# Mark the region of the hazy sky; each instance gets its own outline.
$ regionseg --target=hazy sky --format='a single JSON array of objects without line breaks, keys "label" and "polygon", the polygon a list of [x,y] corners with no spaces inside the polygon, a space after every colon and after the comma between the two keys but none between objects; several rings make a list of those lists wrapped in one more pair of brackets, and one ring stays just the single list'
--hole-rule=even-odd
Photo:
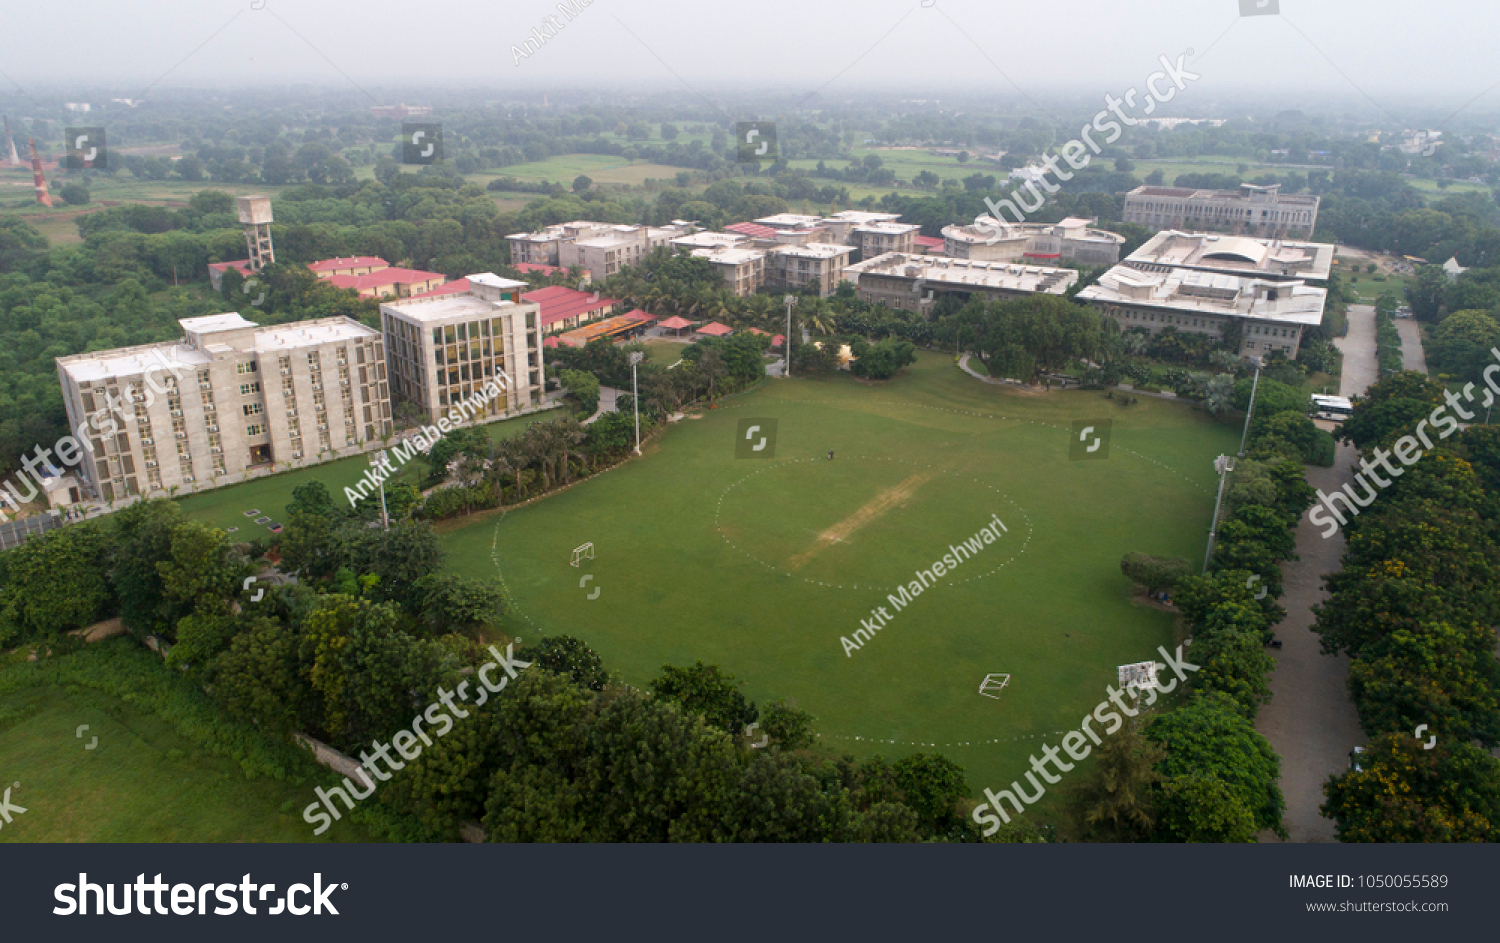
[{"label": "hazy sky", "polygon": [[[173,88],[305,83],[367,92],[382,103],[413,97],[399,92],[437,86],[491,87],[497,90],[675,88],[702,92],[780,86],[836,99],[868,91],[896,91],[927,98],[955,91],[1046,97],[1066,90],[1098,98],[1142,83],[1164,53],[1174,59],[1191,48],[1190,68],[1203,76],[1163,112],[1189,114],[1216,100],[1260,89],[1363,101],[1365,95],[1397,115],[1419,106],[1456,108],[1500,82],[1500,58],[1492,51],[1500,25],[1500,3],[1484,0],[1260,0],[1281,8],[1281,15],[1240,16],[1241,0],[1069,0],[1059,3],[982,0],[595,0],[568,21],[552,0],[363,0],[359,3],[304,0],[71,0],[66,5],[4,0],[0,88],[47,91],[49,86],[107,86],[120,96],[169,96]],[[523,45],[550,15],[564,26],[518,65],[510,47]],[[1470,114],[1500,113],[1499,87],[1467,107]]]}]

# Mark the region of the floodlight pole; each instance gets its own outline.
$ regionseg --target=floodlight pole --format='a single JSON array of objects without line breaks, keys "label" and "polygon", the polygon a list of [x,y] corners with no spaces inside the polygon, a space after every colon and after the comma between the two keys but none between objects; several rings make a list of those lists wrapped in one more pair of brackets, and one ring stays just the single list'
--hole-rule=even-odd
[{"label": "floodlight pole", "polygon": [[[389,523],[384,486],[384,477],[380,475],[379,484],[381,503],[381,518],[383,531],[388,532],[389,528]],[[378,468],[386,464],[388,457],[387,450],[383,449],[376,453],[371,464]]]},{"label": "floodlight pole", "polygon": [[1238,453],[1238,457],[1244,457],[1249,425],[1253,414],[1253,410],[1258,388],[1258,379],[1262,364],[1261,357],[1251,358],[1255,366],[1255,372],[1252,387],[1252,394],[1247,407],[1247,414],[1242,435],[1242,439]]},{"label": "floodlight pole", "polygon": [[641,455],[640,441],[637,376],[637,367],[643,356],[640,351],[632,351],[629,356],[632,372],[632,402],[635,426],[635,443],[634,454]]},{"label": "floodlight pole", "polygon": [[787,308],[786,329],[784,337],[784,378],[791,378],[791,341],[792,337],[791,330],[791,313],[797,299],[795,295],[788,294],[783,297]]},{"label": "floodlight pole", "polygon": [[1234,469],[1234,460],[1222,454],[1215,459],[1215,467],[1220,473],[1221,478],[1210,530],[1202,574],[1206,574],[1212,553],[1227,474]]}]

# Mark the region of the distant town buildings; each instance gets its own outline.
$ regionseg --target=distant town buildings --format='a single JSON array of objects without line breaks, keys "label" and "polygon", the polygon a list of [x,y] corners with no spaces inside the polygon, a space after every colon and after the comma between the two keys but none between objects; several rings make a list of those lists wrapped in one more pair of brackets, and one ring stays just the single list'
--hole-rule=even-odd
[{"label": "distant town buildings", "polygon": [[432,106],[410,106],[402,104],[391,106],[371,106],[370,113],[376,117],[402,118],[409,117],[426,117],[432,114]]},{"label": "distant town buildings", "polygon": [[527,284],[486,273],[467,276],[468,290],[384,303],[380,306],[382,331],[389,346],[392,399],[415,403],[431,423],[471,397],[491,380],[502,379],[505,393],[484,403],[476,423],[514,415],[540,404],[544,387],[539,305],[521,298]]},{"label": "distant town buildings", "polygon": [[104,502],[177,490],[192,491],[240,481],[281,468],[298,467],[374,448],[393,431],[383,341],[378,332],[342,316],[263,328],[235,313],[181,319],[184,337],[181,341],[93,352],[56,359],[70,427],[93,446],[78,468],[89,492]]},{"label": "distant town buildings", "polygon": [[846,275],[856,283],[858,299],[896,309],[925,312],[945,295],[979,296],[989,299],[1001,299],[1038,293],[1063,294],[1079,279],[1079,272],[1072,269],[1019,265],[1012,263],[890,253],[849,266]]},{"label": "distant town buildings", "polygon": [[1044,264],[1067,260],[1090,265],[1113,264],[1119,260],[1119,251],[1125,240],[1118,234],[1090,227],[1091,219],[1067,218],[1058,223],[998,223],[991,217],[981,217],[975,224],[964,226],[953,225],[943,228],[943,254],[950,257],[987,261],[1020,261],[1030,264]]},{"label": "distant town buildings", "polygon": [[1259,236],[1310,238],[1315,228],[1320,197],[1300,194],[1282,195],[1277,184],[1265,186],[1242,184],[1238,190],[1219,190],[1156,186],[1140,186],[1126,194],[1123,222],[1136,223],[1156,230],[1173,229],[1199,231],[1215,231]]}]

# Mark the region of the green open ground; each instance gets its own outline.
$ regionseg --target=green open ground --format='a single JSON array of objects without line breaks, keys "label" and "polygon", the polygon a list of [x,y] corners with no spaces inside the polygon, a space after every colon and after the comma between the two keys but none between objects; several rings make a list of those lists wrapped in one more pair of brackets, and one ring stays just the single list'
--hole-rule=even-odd
[{"label": "green open ground", "polygon": [[[270,538],[266,525],[254,524],[255,515],[247,517],[244,512],[254,509],[273,518],[273,522],[287,523],[286,507],[292,500],[292,491],[306,481],[322,480],[337,503],[344,503],[344,487],[357,487],[369,466],[368,455],[359,455],[318,465],[286,472],[240,484],[227,486],[180,498],[179,503],[189,517],[218,528],[239,527],[235,537],[244,540]],[[562,414],[549,410],[514,419],[490,424],[483,427],[494,441],[519,434],[533,422],[558,418]],[[415,456],[398,470],[397,475],[388,480],[388,484],[406,480],[418,485],[427,472],[426,462],[419,456]]]},{"label": "green open ground", "polygon": [[[771,382],[671,428],[644,458],[519,511],[488,513],[442,529],[451,568],[470,576],[502,580],[515,605],[505,628],[511,635],[571,634],[586,640],[629,684],[644,685],[666,664],[716,663],[743,680],[747,696],[761,703],[784,696],[814,714],[825,742],[854,751],[897,756],[923,748],[941,750],[965,766],[975,787],[1019,778],[1042,739],[1076,727],[1116,680],[1116,665],[1152,659],[1172,638],[1171,616],[1133,604],[1118,562],[1131,549],[1200,559],[1213,499],[1212,457],[1233,448],[1238,432],[1180,404],[1144,397],[1126,409],[1094,392],[1056,392],[1043,398],[979,382],[959,372],[948,357],[924,352],[917,365],[895,381],[870,386],[846,377]],[[1006,532],[897,612],[885,596],[998,516]],[[1111,419],[1114,433],[1106,460],[1069,461],[1071,422]],[[753,422],[763,436],[775,420],[774,457],[736,459],[740,421]],[[840,638],[853,636],[878,605],[891,619],[863,648],[847,655]],[[994,672],[1012,675],[998,701],[978,694],[981,679]],[[573,568],[571,550],[592,542],[597,556]]]},{"label": "green open ground", "polygon": [[543,161],[512,165],[495,172],[468,175],[467,179],[486,185],[489,180],[507,176],[523,180],[552,181],[571,187],[573,180],[580,174],[587,175],[596,184],[624,184],[639,186],[648,178],[672,180],[682,168],[657,164],[641,160],[633,161],[609,155],[583,154],[570,154],[551,157]]},{"label": "green open ground", "polygon": [[[261,776],[250,780],[233,760],[206,752],[154,713],[118,697],[78,685],[14,684],[15,679],[1,679],[0,705],[0,787],[11,787],[11,802],[27,810],[0,828],[0,842],[235,842],[370,841],[370,836],[356,823],[347,820],[317,839],[300,816],[314,788]],[[30,672],[31,666],[15,665],[4,672]]]}]

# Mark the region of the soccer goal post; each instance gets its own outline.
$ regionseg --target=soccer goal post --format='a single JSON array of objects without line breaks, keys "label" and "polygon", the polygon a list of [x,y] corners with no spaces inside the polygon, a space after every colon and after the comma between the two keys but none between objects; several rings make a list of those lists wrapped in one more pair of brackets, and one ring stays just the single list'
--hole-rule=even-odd
[{"label": "soccer goal post", "polygon": [[572,554],[571,565],[575,567],[579,566],[582,559],[595,559],[594,547],[592,543],[588,542],[574,550]]}]

